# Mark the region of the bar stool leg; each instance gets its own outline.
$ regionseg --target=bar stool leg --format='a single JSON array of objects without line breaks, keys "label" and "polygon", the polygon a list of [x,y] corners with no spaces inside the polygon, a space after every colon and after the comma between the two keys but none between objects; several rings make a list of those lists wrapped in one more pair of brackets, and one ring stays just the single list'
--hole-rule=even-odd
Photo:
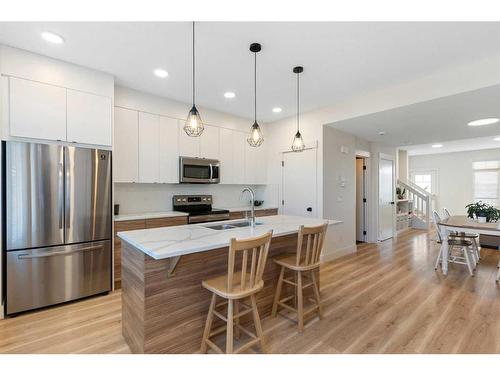
[{"label": "bar stool leg", "polygon": [[304,330],[304,325],[303,304],[303,293],[302,278],[302,274],[301,270],[296,272],[297,276],[297,305],[298,321],[299,331],[301,334]]},{"label": "bar stool leg", "polygon": [[233,305],[234,301],[231,299],[228,300],[227,321],[227,325],[226,346],[226,353],[229,354],[233,353],[233,328],[234,322]]},{"label": "bar stool leg", "polygon": [[208,313],[205,327],[201,346],[200,351],[202,353],[206,353],[207,351],[207,345],[206,341],[209,337],[213,320],[214,315],[213,313],[215,308],[216,300],[216,295],[217,294],[213,293]]},{"label": "bar stool leg", "polygon": [[271,316],[275,318],[277,314],[278,304],[281,294],[284,276],[285,269],[282,265],[278,281],[274,299]]},{"label": "bar stool leg", "polygon": [[235,320],[235,325],[234,330],[236,339],[240,339],[239,318],[239,302],[238,300],[234,300],[234,304]]},{"label": "bar stool leg", "polygon": [[311,270],[311,275],[315,297],[317,303],[318,309],[318,313],[319,319],[322,319],[323,316],[322,311],[321,300],[319,291],[318,284],[316,279],[315,270]]},{"label": "bar stool leg", "polygon": [[253,316],[256,333],[260,343],[262,353],[266,353],[267,352],[266,347],[264,340],[263,332],[256,302],[256,298],[254,294],[250,296]]}]

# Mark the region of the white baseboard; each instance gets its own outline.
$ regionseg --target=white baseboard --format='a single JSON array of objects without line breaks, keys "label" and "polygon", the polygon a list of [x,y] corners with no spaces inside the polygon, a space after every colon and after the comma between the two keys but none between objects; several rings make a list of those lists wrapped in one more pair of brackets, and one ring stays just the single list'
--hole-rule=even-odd
[{"label": "white baseboard", "polygon": [[321,257],[321,262],[325,262],[333,260],[341,257],[347,255],[357,252],[357,248],[355,244],[340,249],[336,249],[328,253],[323,253]]}]

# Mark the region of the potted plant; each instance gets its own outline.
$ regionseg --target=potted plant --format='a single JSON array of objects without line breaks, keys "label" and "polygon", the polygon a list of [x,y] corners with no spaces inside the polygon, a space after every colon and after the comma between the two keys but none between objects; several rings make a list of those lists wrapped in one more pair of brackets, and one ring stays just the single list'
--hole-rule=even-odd
[{"label": "potted plant", "polygon": [[466,206],[467,212],[468,217],[473,219],[476,218],[478,222],[482,223],[489,222],[495,222],[499,220],[500,216],[500,210],[488,204],[481,201],[470,204]]},{"label": "potted plant", "polygon": [[405,197],[406,189],[404,188],[402,189],[399,187],[396,188],[396,193],[399,200],[405,199]]}]

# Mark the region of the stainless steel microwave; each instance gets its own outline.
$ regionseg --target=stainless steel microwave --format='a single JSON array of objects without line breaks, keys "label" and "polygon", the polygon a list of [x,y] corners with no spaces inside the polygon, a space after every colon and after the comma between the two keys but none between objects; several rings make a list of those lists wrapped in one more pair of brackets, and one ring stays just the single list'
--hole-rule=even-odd
[{"label": "stainless steel microwave", "polygon": [[181,156],[179,159],[179,182],[183,183],[215,184],[220,182],[220,162],[215,159],[211,159],[187,157]]}]

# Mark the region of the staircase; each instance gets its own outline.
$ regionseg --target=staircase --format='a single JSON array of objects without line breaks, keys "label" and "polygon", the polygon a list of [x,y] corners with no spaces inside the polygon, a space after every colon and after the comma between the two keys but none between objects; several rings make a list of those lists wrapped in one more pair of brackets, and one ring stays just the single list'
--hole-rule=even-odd
[{"label": "staircase", "polygon": [[397,187],[406,190],[406,195],[411,203],[411,227],[421,229],[428,229],[431,224],[431,213],[436,205],[436,195],[428,192],[417,185],[410,181],[404,181],[397,179]]}]

